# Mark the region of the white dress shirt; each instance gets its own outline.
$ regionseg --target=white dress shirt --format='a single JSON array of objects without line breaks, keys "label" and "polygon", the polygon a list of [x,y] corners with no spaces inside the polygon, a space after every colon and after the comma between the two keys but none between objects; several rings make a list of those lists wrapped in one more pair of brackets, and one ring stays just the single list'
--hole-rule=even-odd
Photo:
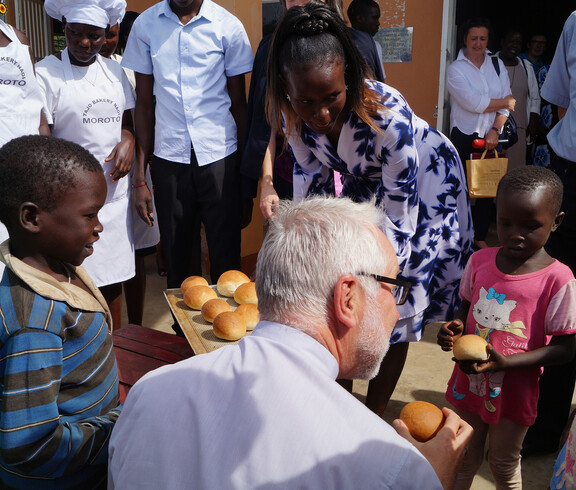
[{"label": "white dress shirt", "polygon": [[548,141],[553,150],[560,156],[565,159],[576,162],[576,10],[568,17],[557,45],[556,51],[551,65],[541,90],[541,97],[551,103],[567,109],[566,115],[561,119],[547,135]]},{"label": "white dress shirt", "polygon": [[245,489],[265,488],[356,489],[442,489],[432,468],[420,453],[391,427],[335,382],[339,366],[330,352],[314,339],[292,327],[261,321],[252,334],[234,345],[153,371],[141,379],[130,391],[122,413],[111,435],[109,454],[109,488],[128,489],[152,488]]},{"label": "white dress shirt", "polygon": [[455,127],[465,134],[470,135],[476,133],[483,138],[493,125],[496,116],[496,112],[508,116],[509,112],[505,109],[494,112],[484,113],[489,104],[491,99],[499,99],[511,94],[510,84],[508,74],[501,60],[497,60],[500,67],[500,76],[496,71],[488,51],[485,54],[484,62],[479,70],[465,55],[463,49],[461,49],[456,60],[448,67],[447,76],[447,84],[450,95],[451,107],[450,124],[451,130]]},{"label": "white dress shirt", "polygon": [[204,0],[198,14],[184,26],[171,8],[168,0],[164,0],[142,13],[134,22],[121,65],[137,72],[154,76],[154,92],[156,97],[155,156],[174,162],[190,163],[191,143],[200,166],[220,160],[237,150],[237,128],[230,110],[231,103],[227,88],[227,78],[251,72],[253,60],[251,47],[246,33],[240,21],[226,10],[209,0]]}]

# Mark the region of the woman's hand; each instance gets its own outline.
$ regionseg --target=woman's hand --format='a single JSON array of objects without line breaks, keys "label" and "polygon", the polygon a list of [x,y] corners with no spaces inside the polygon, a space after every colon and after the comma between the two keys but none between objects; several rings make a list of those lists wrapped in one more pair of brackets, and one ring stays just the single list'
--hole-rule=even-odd
[{"label": "woman's hand", "polygon": [[506,106],[504,107],[508,110],[513,112],[515,109],[516,100],[511,94],[507,96],[504,99]]},{"label": "woman's hand", "polygon": [[451,351],[453,347],[455,341],[462,336],[464,328],[463,322],[458,319],[448,322],[444,323],[440,328],[437,335],[437,342],[444,351]]},{"label": "woman's hand", "polygon": [[114,161],[114,165],[109,175],[112,181],[114,182],[126,176],[130,172],[134,156],[134,138],[131,132],[127,130],[122,130],[122,139],[114,148],[105,161],[107,162]]},{"label": "woman's hand", "polygon": [[264,218],[267,220],[271,219],[277,206],[279,201],[279,198],[272,184],[261,184],[261,190],[260,209]]},{"label": "woman's hand", "polygon": [[485,148],[488,150],[493,150],[498,145],[499,141],[499,135],[497,131],[493,129],[490,129],[487,134],[486,132],[485,139]]}]

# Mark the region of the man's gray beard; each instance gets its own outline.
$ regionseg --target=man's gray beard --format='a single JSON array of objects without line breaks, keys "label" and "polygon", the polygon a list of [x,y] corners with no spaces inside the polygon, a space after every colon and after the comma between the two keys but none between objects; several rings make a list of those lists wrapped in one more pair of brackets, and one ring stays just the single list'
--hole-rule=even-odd
[{"label": "man's gray beard", "polygon": [[366,300],[366,306],[363,317],[359,325],[359,333],[357,341],[357,363],[350,378],[369,380],[374,378],[378,373],[381,363],[389,348],[389,335],[385,333],[384,327],[379,312],[377,299],[369,293]]}]

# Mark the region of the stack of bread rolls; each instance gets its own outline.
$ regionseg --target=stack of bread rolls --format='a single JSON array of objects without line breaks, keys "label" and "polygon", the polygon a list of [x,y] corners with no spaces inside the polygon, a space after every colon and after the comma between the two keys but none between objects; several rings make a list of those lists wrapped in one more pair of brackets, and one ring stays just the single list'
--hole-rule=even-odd
[{"label": "stack of bread rolls", "polygon": [[[184,301],[188,307],[200,311],[204,320],[212,324],[214,333],[218,338],[231,341],[240,339],[248,330],[252,330],[259,321],[258,303],[254,282],[251,282],[248,276],[239,270],[229,270],[222,274],[218,280],[216,286],[217,293],[208,283],[205,279],[199,276],[191,276],[184,281],[181,286]],[[217,295],[233,299],[239,306],[233,311],[229,303]]]}]

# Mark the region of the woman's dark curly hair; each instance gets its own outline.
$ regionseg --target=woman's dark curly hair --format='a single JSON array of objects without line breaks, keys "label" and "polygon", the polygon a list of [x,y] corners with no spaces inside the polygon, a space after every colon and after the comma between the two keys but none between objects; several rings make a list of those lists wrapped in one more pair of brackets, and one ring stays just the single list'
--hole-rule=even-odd
[{"label": "woman's dark curly hair", "polygon": [[294,7],[288,10],[279,23],[273,36],[268,59],[266,105],[268,120],[273,128],[280,130],[284,118],[285,134],[291,134],[295,131],[300,132],[301,122],[287,99],[282,82],[288,72],[299,65],[306,64],[318,65],[331,64],[338,60],[342,60],[345,68],[346,104],[365,122],[377,131],[380,131],[370,119],[382,108],[379,95],[369,89],[365,83],[369,70],[363,58],[349,34],[347,26],[334,10],[322,3],[314,0],[303,7]]}]

